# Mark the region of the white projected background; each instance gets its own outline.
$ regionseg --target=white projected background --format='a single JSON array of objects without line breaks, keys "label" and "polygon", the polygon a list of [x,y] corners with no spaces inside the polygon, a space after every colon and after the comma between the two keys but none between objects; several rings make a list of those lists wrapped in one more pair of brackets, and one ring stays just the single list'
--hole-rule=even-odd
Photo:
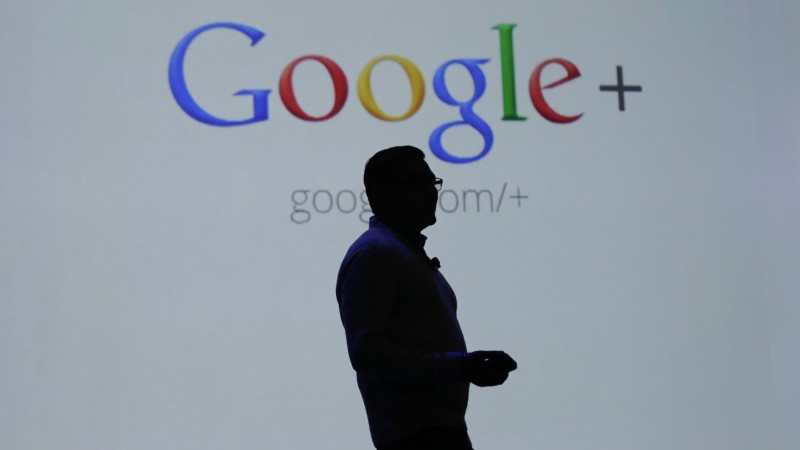
[{"label": "white projected background", "polygon": [[[429,255],[438,257],[459,298],[459,316],[470,349],[504,349],[519,361],[519,368],[501,388],[472,389],[467,421],[477,449],[800,449],[799,331],[800,200],[800,9],[793,1],[559,1],[316,2],[127,0],[57,1],[0,4],[0,402],[0,448],[12,450],[371,449],[365,414],[348,359],[333,289],[339,262],[350,243],[365,228],[359,196],[364,161],[378,149],[400,144],[417,145],[444,184],[437,224],[427,230]],[[494,144],[485,158],[459,165],[436,158],[427,142],[435,128],[460,118],[458,109],[437,98],[433,75],[446,61],[481,58],[487,88],[473,109],[493,130]],[[330,120],[307,122],[289,113],[279,94],[279,77],[288,63],[304,55],[325,55],[343,69],[349,90],[344,107]],[[358,76],[368,62],[382,55],[400,55],[415,64],[425,80],[421,109],[404,121],[381,121],[366,111],[357,94]],[[207,31],[190,44],[184,65],[189,92],[208,113],[227,120],[242,120],[254,114],[250,96],[233,96],[240,89],[268,89],[269,120],[233,127],[211,126],[190,118],[175,101],[167,77],[174,47],[192,30],[217,21],[248,25],[267,34],[257,45],[231,28]],[[527,88],[537,65],[555,57],[573,62],[581,76],[544,92],[547,103],[561,115],[584,115],[567,125],[549,122],[534,108]],[[293,73],[297,101],[310,116],[330,112],[335,97],[331,78],[320,63],[306,60]],[[373,97],[385,114],[402,115],[412,100],[410,84],[400,65],[385,60],[372,70]],[[516,24],[513,33],[516,110],[525,120],[505,120],[498,24]],[[442,144],[454,154],[474,156],[482,147],[481,135],[466,125],[446,132]],[[470,98],[475,89],[465,68],[454,64],[445,72],[448,89],[459,102]],[[625,91],[623,112],[617,94],[599,87],[616,85],[619,65],[627,86],[641,86],[641,92]],[[565,77],[565,68],[551,63],[541,72],[542,85]]]}]

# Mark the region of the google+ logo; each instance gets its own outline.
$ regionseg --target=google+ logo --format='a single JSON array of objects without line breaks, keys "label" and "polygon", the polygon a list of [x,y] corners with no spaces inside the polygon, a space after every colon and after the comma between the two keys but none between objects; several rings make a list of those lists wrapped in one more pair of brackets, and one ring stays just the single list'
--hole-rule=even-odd
[{"label": "google+ logo", "polygon": [[[436,70],[433,79],[433,89],[438,98],[447,105],[458,107],[461,120],[444,123],[433,130],[429,139],[429,145],[436,158],[452,163],[470,163],[485,157],[492,148],[494,137],[490,125],[473,111],[473,107],[486,91],[486,79],[481,66],[490,59],[473,59],[460,58],[447,61]],[[334,61],[322,55],[306,55],[295,59],[286,66],[279,79],[279,94],[283,104],[290,113],[301,120],[314,122],[327,120],[337,115],[344,107],[348,94],[348,81],[343,69]],[[425,95],[425,83],[421,71],[413,62],[399,55],[382,55],[371,60],[362,68],[357,81],[357,91],[360,102],[367,112],[378,119],[386,121],[402,121],[414,115],[422,105]],[[265,35],[262,31],[246,25],[229,22],[222,22],[204,25],[193,30],[180,40],[171,56],[168,73],[171,90],[176,101],[186,114],[200,122],[210,125],[224,127],[245,125],[265,121],[269,118],[268,99],[271,89],[243,89],[232,95],[252,97],[253,111],[251,117],[240,120],[227,120],[211,114],[198,104],[188,90],[184,72],[184,59],[191,44],[200,35],[214,29],[231,29],[247,36],[254,47]],[[582,75],[576,65],[564,58],[551,58],[540,63],[532,72],[528,85],[530,98],[534,107],[543,118],[555,123],[572,123],[583,115],[562,115],[550,106],[544,96],[544,90],[554,88]],[[322,116],[313,116],[305,112],[297,101],[293,84],[293,74],[297,66],[307,61],[317,62],[325,68],[333,81],[334,101],[331,110]],[[388,60],[399,65],[407,76],[411,90],[411,103],[405,112],[399,115],[390,115],[382,110],[375,99],[371,85],[371,76],[375,65]],[[499,24],[491,28],[499,31],[504,115],[501,120],[527,120],[517,113],[514,72],[513,31],[516,24]],[[457,126],[470,126],[483,138],[483,148],[477,154],[465,157],[452,154],[443,147],[442,138],[446,131]],[[469,99],[460,101],[452,95],[445,81],[446,71],[453,66],[461,66],[467,70],[472,81],[473,93]],[[624,86],[622,82],[621,67],[617,66],[618,85],[614,86],[600,86],[600,91],[616,91],[620,97],[620,110],[624,110],[623,95],[625,91],[642,91],[640,86]],[[543,86],[540,81],[542,72],[548,65],[559,65],[566,73],[562,78]]]}]

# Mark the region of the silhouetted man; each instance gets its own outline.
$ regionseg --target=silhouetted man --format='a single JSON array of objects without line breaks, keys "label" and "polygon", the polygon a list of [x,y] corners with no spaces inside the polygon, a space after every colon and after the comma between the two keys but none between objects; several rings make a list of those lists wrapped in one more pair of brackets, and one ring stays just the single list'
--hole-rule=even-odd
[{"label": "silhouetted man", "polygon": [[442,180],[436,178],[424,160],[424,153],[415,147],[403,146],[380,151],[367,161],[364,174],[364,184],[374,215],[367,230],[350,247],[341,265],[336,290],[351,363],[357,374],[357,381],[365,405],[373,444],[380,450],[472,450],[465,422],[469,385],[490,386],[502,384],[517,365],[511,357],[500,351],[482,351],[468,353],[456,315],[456,296],[439,270],[438,259],[429,259],[424,249],[425,237],[420,231],[436,222],[435,211]]}]

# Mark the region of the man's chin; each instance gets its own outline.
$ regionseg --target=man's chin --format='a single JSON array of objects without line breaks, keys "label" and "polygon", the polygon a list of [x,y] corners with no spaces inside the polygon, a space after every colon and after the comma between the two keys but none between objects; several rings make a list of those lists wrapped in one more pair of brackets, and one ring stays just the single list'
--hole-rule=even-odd
[{"label": "man's chin", "polygon": [[426,227],[434,225],[437,221],[437,219],[435,215],[431,215],[428,220],[427,223]]}]

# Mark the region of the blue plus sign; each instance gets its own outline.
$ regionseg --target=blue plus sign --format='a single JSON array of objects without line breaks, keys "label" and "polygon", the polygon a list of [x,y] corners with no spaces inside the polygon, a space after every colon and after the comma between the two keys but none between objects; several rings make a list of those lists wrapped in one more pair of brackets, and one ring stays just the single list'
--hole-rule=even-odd
[{"label": "blue plus sign", "polygon": [[623,78],[623,71],[622,66],[616,66],[617,81],[617,85],[600,85],[600,91],[613,91],[618,93],[618,97],[619,111],[625,111],[625,107],[624,92],[642,92],[642,86],[630,85],[624,85]]}]

